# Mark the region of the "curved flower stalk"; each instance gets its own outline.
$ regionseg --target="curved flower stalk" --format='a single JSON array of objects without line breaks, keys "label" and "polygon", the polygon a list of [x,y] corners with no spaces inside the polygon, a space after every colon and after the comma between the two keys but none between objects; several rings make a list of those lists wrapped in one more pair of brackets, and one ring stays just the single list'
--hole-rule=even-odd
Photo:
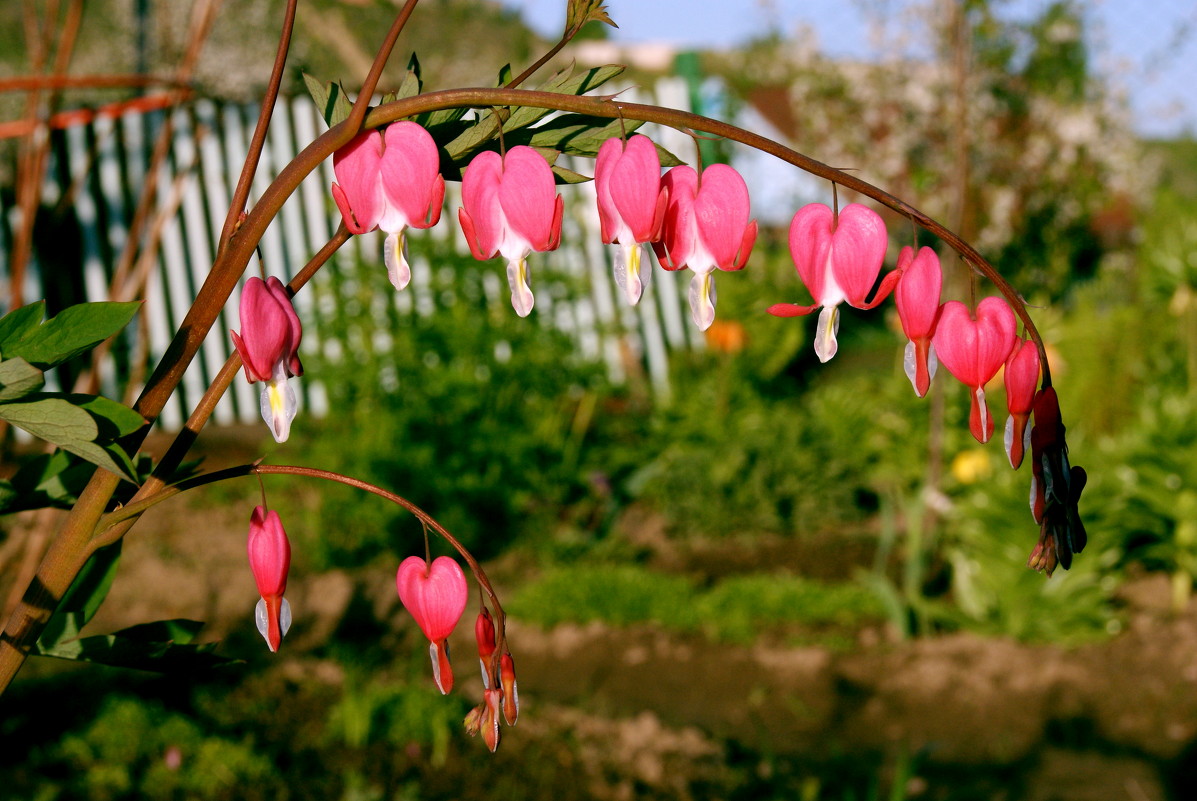
[{"label": "curved flower stalk", "polygon": [[888,238],[884,222],[875,211],[854,202],[837,213],[823,204],[813,203],[801,208],[792,219],[789,235],[790,251],[799,276],[816,302],[809,306],[779,303],[768,308],[768,313],[781,317],[803,316],[821,308],[814,345],[819,360],[824,363],[832,359],[838,350],[839,304],[845,302],[858,309],[872,309],[882,302],[892,289],[899,276],[897,269],[886,276],[872,301],[865,300],[880,271],[885,254]]},{"label": "curved flower stalk", "polygon": [[378,224],[387,234],[384,246],[384,260],[391,283],[398,290],[404,289],[410,281],[411,273],[407,252],[406,227],[424,229],[435,225],[439,220],[444,200],[445,182],[439,171],[439,157],[434,140],[424,128],[412,121],[400,121],[387,127],[384,136],[384,149],[379,167],[385,205]]},{"label": "curved flower stalk", "polygon": [[468,597],[468,587],[463,571],[456,561],[446,556],[437,557],[430,565],[421,557],[413,556],[405,559],[398,568],[396,582],[399,598],[430,642],[430,653],[435,681],[442,694],[447,694],[453,687],[453,677],[447,640],[463,613]]},{"label": "curved flower stalk", "polygon": [[955,377],[970,388],[970,431],[980,443],[988,442],[994,430],[994,422],[986,404],[984,387],[1004,364],[1014,345],[1016,338],[1014,314],[1004,299],[997,297],[986,297],[977,306],[975,320],[970,314],[966,306],[958,301],[949,301],[943,305],[933,341],[940,363]]},{"label": "curved flower stalk", "polygon": [[1033,408],[1039,379],[1040,365],[1038,350],[1032,341],[1018,339],[1015,344],[1005,364],[1004,379],[1009,416],[1004,433],[1004,444],[1011,467],[1018,470],[1023,460],[1025,451],[1030,445],[1030,430],[1027,425]]},{"label": "curved flower stalk", "polygon": [[904,355],[904,369],[918,397],[925,397],[936,371],[938,363],[932,341],[939,318],[942,283],[942,271],[938,256],[933,249],[923,246],[915,256],[913,248],[908,246],[903,248],[899,256],[897,270],[900,276],[894,291],[895,302],[903,331],[908,339]]},{"label": "curved flower stalk", "polygon": [[653,242],[659,238],[669,194],[661,190],[661,165],[655,146],[648,137],[638,134],[625,141],[615,136],[602,144],[597,155],[594,176],[602,239],[607,244],[617,243],[614,262],[615,279],[631,305],[637,304],[652,271],[641,272],[645,244]]},{"label": "curved flower stalk", "polygon": [[405,233],[407,227],[422,229],[435,225],[439,221],[446,186],[439,170],[439,157],[434,140],[424,128],[412,121],[399,121],[388,126],[383,134],[373,131],[358,135],[350,144],[336,152],[333,157],[334,171],[339,182],[332,185],[332,193],[347,228],[354,234],[362,234],[380,228],[387,233],[384,248],[384,260],[391,283],[398,290],[405,289],[411,278]]},{"label": "curved flower stalk", "polygon": [[272,652],[277,652],[282,640],[291,626],[292,615],[289,603],[283,596],[285,592],[290,563],[290,544],[277,512],[256,506],[251,516],[247,547],[250,566],[260,597],[255,609],[255,624]]},{"label": "curved flower stalk", "polygon": [[288,378],[302,376],[303,368],[297,353],[302,335],[302,327],[286,288],[278,278],[271,276],[265,282],[255,276],[248,279],[242,292],[239,309],[241,332],[230,331],[235,346],[242,359],[246,378],[251,384],[260,381],[265,383],[261,395],[261,414],[278,443],[286,442],[298,406],[296,393],[288,383]]},{"label": "curved flower stalk", "polygon": [[563,203],[561,196],[556,194],[554,176],[547,162],[536,150],[526,146],[515,146],[502,156],[492,150],[479,153],[466,168],[462,182],[462,207],[459,211],[459,221],[475,259],[486,260],[500,254],[508,261],[507,272],[514,310],[523,318],[531,312],[535,299],[529,285],[527,257],[532,251],[544,252],[556,249],[560,243]]},{"label": "curved flower stalk", "polygon": [[755,243],[758,229],[757,222],[750,219],[750,199],[744,179],[731,166],[715,164],[706,168],[700,177],[690,166],[673,167],[665,175],[660,185],[668,197],[659,241],[652,244],[662,268],[669,270],[691,269],[694,275],[688,292],[693,322],[704,332],[714,320],[717,299],[713,276],[713,270],[735,271],[743,269]]}]

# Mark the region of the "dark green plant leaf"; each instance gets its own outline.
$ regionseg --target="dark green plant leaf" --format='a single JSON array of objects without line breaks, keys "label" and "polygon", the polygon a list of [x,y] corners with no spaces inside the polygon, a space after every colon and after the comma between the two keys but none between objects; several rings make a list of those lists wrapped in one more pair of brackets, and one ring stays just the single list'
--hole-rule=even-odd
[{"label": "dark green plant leaf", "polygon": [[4,353],[8,342],[19,338],[39,324],[45,316],[45,301],[39,301],[19,308],[0,318],[0,353]]},{"label": "dark green plant leaf", "polygon": [[199,645],[179,644],[168,641],[143,641],[113,634],[91,636],[57,644],[52,647],[35,646],[34,653],[38,655],[162,673],[199,671],[239,664],[240,660],[231,659],[213,654],[216,642]]},{"label": "dark green plant leaf", "polygon": [[114,439],[133,433],[147,424],[146,420],[131,408],[103,396],[94,396],[78,394],[65,395],[68,401],[84,409],[98,419],[102,438],[107,439]]},{"label": "dark green plant leaf", "polygon": [[109,591],[119,565],[122,542],[118,541],[95,552],[76,577],[58,605],[39,638],[37,642],[37,649],[50,649],[70,640],[77,638],[84,625],[91,620],[102,604]]},{"label": "dark green plant leaf", "polygon": [[24,396],[41,388],[44,383],[43,373],[23,359],[19,358],[13,358],[0,362],[0,401],[12,401]]},{"label": "dark green plant leaf", "polygon": [[191,643],[205,624],[201,621],[180,618],[139,624],[115,632],[113,636],[121,637],[140,642],[171,642],[182,645]]},{"label": "dark green plant leaf", "polygon": [[7,481],[0,481],[0,512],[8,513],[30,509],[47,507],[68,508],[74,504],[78,495],[94,472],[94,465],[79,459],[64,451],[58,451],[52,454],[42,454],[28,461]]},{"label": "dark green plant leaf", "polygon": [[496,86],[498,87],[502,87],[509,83],[513,78],[513,72],[510,63],[506,63],[499,71]]},{"label": "dark green plant leaf", "polygon": [[455,164],[463,161],[486,142],[495,138],[497,131],[497,123],[493,112],[486,112],[468,128],[452,140],[444,145],[445,152]]},{"label": "dark green plant leaf", "polygon": [[657,143],[654,143],[662,167],[667,168],[684,165],[686,162]]},{"label": "dark green plant leaf", "polygon": [[565,29],[565,36],[569,35],[571,31],[577,31],[586,23],[592,21],[600,22],[618,28],[616,24],[608,15],[604,0],[570,0],[567,10]]},{"label": "dark green plant leaf", "polygon": [[620,136],[621,131],[632,132],[641,125],[641,121],[625,121],[621,129],[620,121],[577,114],[563,114],[535,128],[526,129],[515,134],[510,141],[539,148],[552,148],[571,155],[594,157],[603,143],[608,139]]},{"label": "dark green plant leaf", "polygon": [[140,308],[140,301],[126,303],[104,302],[79,304],[66,308],[42,325],[26,328],[20,336],[5,342],[2,353],[8,358],[21,357],[35,367],[44,370],[62,363],[92,348],[125,327]]},{"label": "dark green plant leaf", "polygon": [[[401,99],[416,96],[422,92],[422,80],[420,72],[420,66],[415,53],[413,52],[409,61],[403,81],[399,88],[395,93],[394,99]],[[386,102],[385,96],[383,101]]]},{"label": "dark green plant leaf", "polygon": [[332,127],[347,118],[352,108],[344,90],[339,83],[330,82],[324,83],[309,74],[304,73],[305,84],[315,103],[319,112],[329,126]]},{"label": "dark green plant leaf", "polygon": [[52,443],[93,463],[130,480],[135,480],[133,466],[127,454],[116,444],[95,442],[100,435],[100,424],[87,410],[63,397],[39,397],[0,405],[0,417],[38,437]]}]

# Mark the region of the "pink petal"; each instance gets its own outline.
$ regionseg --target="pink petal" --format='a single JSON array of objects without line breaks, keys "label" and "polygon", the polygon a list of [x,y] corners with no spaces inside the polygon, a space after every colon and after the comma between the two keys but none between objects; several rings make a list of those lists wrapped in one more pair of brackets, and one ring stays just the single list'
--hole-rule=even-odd
[{"label": "pink petal", "polygon": [[970,416],[969,421],[970,431],[976,440],[982,444],[987,443],[992,436],[995,426],[993,418],[989,412],[983,388],[977,387],[970,392]]},{"label": "pink petal", "polygon": [[267,279],[267,287],[285,314],[288,322],[288,335],[285,349],[285,358],[284,365],[288,376],[302,376],[303,370],[298,354],[298,350],[302,337],[302,325],[294,308],[291,296],[286,287],[277,277],[272,276]]},{"label": "pink petal", "polygon": [[430,642],[430,654],[433,670],[433,676],[439,690],[446,695],[452,690],[454,679],[450,660],[447,639]]},{"label": "pink petal", "polygon": [[459,213],[459,219],[474,256],[480,260],[492,258],[497,252],[503,237],[504,227],[503,211],[499,199],[499,190],[503,174],[503,161],[497,152],[483,151],[476,156],[466,168],[462,182],[462,209]]},{"label": "pink petal", "polygon": [[[546,160],[535,150],[526,146],[516,146],[509,150],[503,160],[502,181],[499,190],[499,199],[509,229],[530,245],[533,250],[541,251],[550,250],[560,234],[557,212],[557,197],[553,174]],[[514,258],[517,254],[503,253],[509,258]]]},{"label": "pink petal", "polygon": [[694,209],[694,200],[698,185],[698,174],[688,166],[683,165],[667,170],[661,181],[663,191],[668,193],[668,201],[662,224],[660,242],[654,244],[654,249],[663,268],[669,270],[684,269],[697,244],[697,230]]},{"label": "pink petal", "polygon": [[259,594],[264,597],[282,596],[286,588],[291,553],[289,541],[277,513],[272,510],[268,511],[258,505],[252,512],[247,547],[249,562]]},{"label": "pink petal", "polygon": [[[380,172],[382,153],[382,135],[377,131],[370,131],[358,135],[348,144],[336,152],[333,157],[333,166],[337,181],[359,229],[366,231],[372,230],[377,226],[385,205]],[[349,215],[345,215],[345,207],[338,201],[347,225],[351,229]]]},{"label": "pink petal", "polygon": [[611,174],[623,151],[623,141],[617,137],[612,137],[604,142],[600,148],[596,157],[594,178],[600,222],[600,230],[602,241],[608,244],[615,242],[619,236],[623,221],[611,196],[610,187]]},{"label": "pink petal", "polygon": [[384,140],[386,146],[381,158],[380,171],[387,210],[380,222],[382,228],[390,232],[398,231],[404,225],[420,228],[428,227],[433,218],[439,218],[439,205],[436,201],[438,193],[443,200],[443,180],[439,174],[439,155],[432,137],[423,127],[412,121],[399,121],[386,128]]},{"label": "pink petal", "polygon": [[659,222],[657,214],[660,191],[661,170],[659,158],[654,143],[643,135],[634,135],[629,140],[620,157],[615,162],[609,175],[609,192],[614,205],[621,219],[630,229],[634,242],[642,243],[654,240]]},{"label": "pink petal", "polygon": [[1013,313],[1003,298],[987,297],[978,304],[976,321],[970,317],[967,307],[958,301],[949,301],[942,306],[933,342],[940,363],[961,382],[975,389],[980,388],[996,374],[1014,345],[1016,324]]},{"label": "pink petal", "polygon": [[239,308],[241,332],[234,341],[246,367],[246,376],[250,381],[267,380],[272,376],[274,364],[288,355],[288,341],[291,336],[291,325],[284,308],[260,278],[252,277],[247,280],[242,292]]},{"label": "pink petal", "polygon": [[888,238],[884,222],[878,214],[866,206],[852,202],[839,212],[838,224],[831,236],[831,263],[836,282],[843,291],[849,304],[861,309],[865,304],[865,298],[875,282],[885,256]]},{"label": "pink petal", "polygon": [[828,275],[828,262],[831,246],[831,236],[832,210],[824,204],[811,203],[798,210],[793,217],[789,232],[789,244],[791,255],[800,278],[811,294],[817,307],[824,302],[825,282]]},{"label": "pink petal", "polygon": [[435,643],[448,637],[463,613],[468,597],[468,587],[463,572],[455,560],[445,556],[439,557],[429,566],[422,557],[412,556],[404,560],[397,571],[396,584],[400,600],[412,615],[427,638]]},{"label": "pink petal", "polygon": [[912,247],[906,246],[899,257],[899,267],[902,271],[895,293],[895,301],[903,330],[909,340],[915,340],[932,336],[938,319],[942,281],[942,271],[938,257],[934,250],[928,247],[921,248],[915,257]]},{"label": "pink petal", "polygon": [[1038,349],[1034,342],[1029,340],[1017,340],[1005,364],[1004,382],[1006,390],[1008,411],[1012,414],[1028,415],[1032,410],[1038,383],[1040,368],[1040,362]]},{"label": "pink petal", "polygon": [[778,303],[770,306],[766,311],[771,315],[779,317],[792,317],[808,315],[820,307],[818,304],[807,306],[803,306],[796,304]]},{"label": "pink petal", "polygon": [[[748,254],[743,252],[750,215],[750,200],[745,181],[734,168],[723,164],[714,164],[703,171],[699,188],[694,201],[694,206],[698,235],[714,259],[715,265],[725,270],[734,269],[737,262],[742,266]],[[746,239],[749,251],[756,235],[754,235]]]}]

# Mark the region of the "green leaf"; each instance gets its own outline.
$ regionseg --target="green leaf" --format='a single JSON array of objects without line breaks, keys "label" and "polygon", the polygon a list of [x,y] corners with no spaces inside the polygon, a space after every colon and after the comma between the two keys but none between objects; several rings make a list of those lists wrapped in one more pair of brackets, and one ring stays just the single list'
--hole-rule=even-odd
[{"label": "green leaf", "polygon": [[217,643],[208,643],[200,645],[178,644],[168,641],[144,641],[114,634],[92,636],[61,643],[50,647],[35,646],[34,654],[76,661],[84,661],[111,666],[165,673],[198,671],[239,664],[240,660],[231,659],[213,654]]},{"label": "green leaf", "polygon": [[13,358],[0,362],[0,401],[8,401],[15,400],[41,388],[44,383],[44,377],[42,371],[37,369],[21,358]]},{"label": "green leaf", "polygon": [[87,410],[63,397],[43,397],[36,399],[0,404],[0,417],[38,437],[54,444],[118,475],[136,481],[133,466],[127,454],[116,444],[95,442],[100,435],[100,424]]},{"label": "green leaf", "polygon": [[327,123],[331,127],[341,122],[348,117],[352,107],[343,88],[337,83],[332,82],[324,83],[309,74],[303,73],[305,84],[315,103],[318,110]]},{"label": "green leaf", "polygon": [[588,22],[593,21],[600,22],[618,28],[616,24],[610,17],[605,6],[605,0],[570,0],[567,9],[565,29],[565,36],[569,36],[571,32],[575,32]]},{"label": "green leaf", "polygon": [[109,592],[119,564],[122,542],[118,541],[95,552],[80,571],[63,597],[37,641],[37,648],[52,648],[64,642],[77,638],[84,625],[93,618]]},{"label": "green leaf", "polygon": [[421,93],[422,89],[422,81],[420,73],[420,66],[415,53],[413,52],[408,64],[404,80],[395,94],[395,99],[402,99],[415,96]]},{"label": "green leaf", "polygon": [[525,130],[511,138],[514,142],[540,148],[551,148],[573,155],[594,157],[603,143],[611,138],[620,136],[621,132],[630,133],[644,123],[634,120],[625,120],[621,128],[621,121],[578,114],[563,114],[537,127]]},{"label": "green leaf", "polygon": [[513,72],[510,63],[506,63],[498,72],[496,87],[502,87],[509,83],[513,78]]},{"label": "green leaf", "polygon": [[8,513],[46,507],[69,508],[77,499],[78,494],[86,484],[94,472],[94,466],[78,459],[64,451],[58,451],[53,454],[43,454],[30,459],[7,481],[0,481],[0,512]]},{"label": "green leaf", "polygon": [[201,621],[185,619],[170,619],[135,625],[115,632],[113,636],[122,637],[139,642],[172,642],[178,644],[187,644],[192,642],[205,624]]},{"label": "green leaf", "polygon": [[111,440],[131,434],[146,425],[148,421],[129,407],[105,397],[79,394],[65,395],[67,400],[85,410],[98,419],[102,438]]},{"label": "green leaf", "polygon": [[21,357],[34,366],[44,370],[62,363],[94,347],[126,326],[141,306],[140,301],[126,303],[106,302],[77,304],[66,308],[42,325],[26,328],[20,336],[10,340],[3,345],[3,353],[8,358]]},{"label": "green leaf", "polygon": [[561,184],[574,184],[581,183],[592,180],[590,177],[557,165],[553,165],[551,169],[557,179],[556,183]]},{"label": "green leaf", "polygon": [[451,141],[444,145],[444,149],[448,156],[455,162],[462,160],[486,142],[494,138],[497,133],[497,125],[493,111],[483,115],[472,125]]},{"label": "green leaf", "polygon": [[684,165],[686,162],[658,144],[654,142],[660,161],[662,168],[668,168],[676,166]]},{"label": "green leaf", "polygon": [[45,316],[45,301],[39,301],[19,308],[0,318],[0,352],[4,351],[9,341],[19,338],[25,333],[39,324]]},{"label": "green leaf", "polygon": [[[537,90],[569,95],[581,95],[598,87],[621,74],[626,69],[621,65],[604,65],[574,75],[572,66],[559,71],[537,87]],[[504,126],[504,133],[527,126],[552,113],[552,109],[520,107],[514,110]]]}]

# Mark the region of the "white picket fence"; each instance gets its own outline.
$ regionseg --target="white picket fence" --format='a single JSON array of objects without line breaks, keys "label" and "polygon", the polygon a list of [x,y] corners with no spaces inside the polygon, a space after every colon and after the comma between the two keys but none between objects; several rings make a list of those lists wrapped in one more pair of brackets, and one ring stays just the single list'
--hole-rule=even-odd
[{"label": "white picket fence", "polygon": [[[703,347],[704,340],[691,323],[684,295],[686,278],[657,269],[638,307],[625,304],[612,277],[610,248],[602,244],[592,183],[562,188],[566,211],[560,250],[531,257],[537,306],[529,323],[551,325],[572,336],[580,356],[604,362],[613,380],[624,380],[629,354],[639,360],[655,391],[667,395],[670,351]],[[150,150],[164,119],[162,114],[132,113],[66,129],[56,141],[43,190],[43,223],[53,226],[42,242],[79,244],[47,259],[45,246],[30,266],[23,292],[26,301],[69,290],[69,282],[81,282],[85,300],[106,300],[114,265],[129,236],[129,223],[148,169]],[[170,154],[158,176],[158,209],[165,221],[144,307],[149,363],[156,365],[211,266],[215,245],[257,116],[257,107],[200,100],[172,112],[174,131]],[[287,281],[331,237],[340,219],[328,189],[334,176],[328,160],[303,182],[265,233],[260,245],[265,271]],[[299,97],[278,103],[252,193],[256,198],[300,149],[326,129],[309,97]],[[238,328],[236,292],[159,420],[165,429],[177,429],[232,350],[228,329]],[[436,294],[444,291],[426,258],[414,259],[412,285],[402,293],[392,291],[380,266],[372,317],[381,325],[389,318],[387,303],[399,314],[435,314]],[[214,412],[215,422],[252,421],[259,415],[256,389],[239,380]],[[20,218],[8,192],[0,195],[0,292],[8,293],[7,259]],[[460,185],[453,183],[447,193],[445,213],[437,227],[413,236],[433,236],[468,254],[457,221]],[[381,259],[381,234],[356,237],[340,251],[331,266]],[[668,79],[654,87],[651,98],[632,89],[624,93],[626,100],[649,99],[678,108],[688,107],[688,92],[682,79]],[[487,303],[509,305],[502,265],[484,263]],[[104,372],[104,392],[115,394],[132,355],[127,352],[111,356]],[[317,378],[302,379],[303,404],[316,416],[326,411],[325,394]],[[323,340],[319,326],[306,326],[303,353],[338,353],[340,344]],[[687,154],[693,145],[678,132],[662,128],[651,135],[672,152]],[[304,321],[320,317],[310,291],[299,293],[295,304]],[[556,273],[589,291],[541,291]],[[73,183],[77,183],[72,216],[51,215]]]}]

